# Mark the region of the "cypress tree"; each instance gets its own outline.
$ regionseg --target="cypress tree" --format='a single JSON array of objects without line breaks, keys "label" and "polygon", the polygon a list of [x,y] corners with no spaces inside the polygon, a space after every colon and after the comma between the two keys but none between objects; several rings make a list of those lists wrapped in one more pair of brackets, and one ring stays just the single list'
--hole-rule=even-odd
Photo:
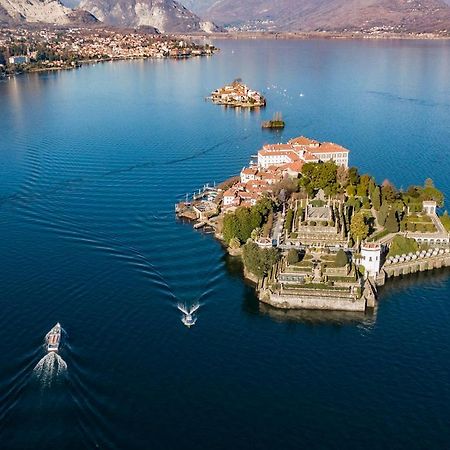
[{"label": "cypress tree", "polygon": [[289,265],[297,263],[299,260],[299,256],[297,250],[293,249],[290,249],[288,252],[287,257],[287,261]]},{"label": "cypress tree", "polygon": [[391,233],[394,233],[399,231],[399,220],[398,222],[397,212],[393,210],[390,210],[386,220],[385,226],[387,230]]},{"label": "cypress tree", "polygon": [[377,216],[379,224],[382,226],[385,226],[386,221],[389,210],[389,207],[387,203],[383,203],[381,206]]},{"label": "cypress tree", "polygon": [[371,197],[372,203],[373,206],[376,211],[379,211],[381,206],[381,195],[379,186],[375,186],[375,187],[371,193]]}]

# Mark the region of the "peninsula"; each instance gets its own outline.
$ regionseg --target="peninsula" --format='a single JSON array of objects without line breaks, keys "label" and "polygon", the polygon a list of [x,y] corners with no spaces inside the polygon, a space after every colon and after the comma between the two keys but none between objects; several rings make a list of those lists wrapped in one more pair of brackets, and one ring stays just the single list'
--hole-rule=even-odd
[{"label": "peninsula", "polygon": [[197,220],[195,227],[211,226],[232,255],[240,255],[244,263],[245,276],[254,281],[260,301],[281,309],[309,309],[363,311],[376,305],[377,287],[384,284],[387,278],[421,271],[450,266],[450,218],[446,212],[439,217],[436,210],[444,205],[444,196],[428,178],[423,185],[410,186],[406,191],[400,191],[386,179],[380,186],[369,174],[359,174],[357,168],[349,166],[349,150],[335,143],[318,141],[301,136],[286,143],[265,145],[258,151],[257,159],[241,170],[240,175],[213,187],[206,186],[197,193],[176,205],[177,216]]},{"label": "peninsula", "polygon": [[266,98],[260,93],[251,89],[243,83],[241,79],[236,79],[231,84],[215,90],[211,94],[211,100],[216,104],[234,107],[242,107],[247,108],[264,107],[266,104]]}]

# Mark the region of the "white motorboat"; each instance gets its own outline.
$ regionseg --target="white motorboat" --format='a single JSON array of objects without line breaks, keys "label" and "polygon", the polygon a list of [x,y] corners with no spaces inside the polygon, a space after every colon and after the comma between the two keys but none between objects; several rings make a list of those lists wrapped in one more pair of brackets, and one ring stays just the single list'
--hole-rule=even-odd
[{"label": "white motorboat", "polygon": [[59,322],[46,334],[47,350],[49,352],[58,352],[61,339],[61,332],[62,328]]},{"label": "white motorboat", "polygon": [[179,310],[183,313],[181,320],[184,325],[189,328],[196,324],[197,318],[194,314],[198,309],[201,306],[197,303],[198,304],[195,304],[190,307],[184,304],[178,304],[177,306]]}]

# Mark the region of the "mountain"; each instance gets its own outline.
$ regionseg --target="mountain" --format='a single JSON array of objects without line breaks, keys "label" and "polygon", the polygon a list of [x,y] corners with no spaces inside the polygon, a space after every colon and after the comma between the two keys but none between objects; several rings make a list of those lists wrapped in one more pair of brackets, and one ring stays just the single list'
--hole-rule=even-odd
[{"label": "mountain", "polygon": [[245,0],[186,0],[194,10],[219,24],[230,25],[241,25],[255,24],[261,28],[276,31],[346,31],[369,30],[373,28],[379,28],[389,31],[422,32],[445,31],[450,32],[450,8],[448,1],[440,0]]},{"label": "mountain", "polygon": [[0,22],[8,22],[53,23],[60,25],[64,24],[79,23],[94,23],[98,21],[94,16],[86,11],[80,10],[73,10],[64,6],[60,0],[0,0]]},{"label": "mountain", "polygon": [[81,0],[80,4],[80,8],[87,10],[100,20],[109,25],[128,27],[145,26],[151,26],[156,28],[162,32],[175,32],[218,31],[218,29],[213,23],[202,21],[199,16],[193,13],[184,6],[174,0]]}]

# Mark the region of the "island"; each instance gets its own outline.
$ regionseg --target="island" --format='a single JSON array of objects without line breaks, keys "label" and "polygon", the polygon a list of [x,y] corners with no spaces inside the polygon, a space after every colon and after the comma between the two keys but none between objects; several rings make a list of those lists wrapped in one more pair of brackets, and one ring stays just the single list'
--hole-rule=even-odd
[{"label": "island", "polygon": [[360,174],[357,168],[349,166],[349,150],[335,143],[317,141],[300,135],[286,143],[264,145],[247,167],[242,168],[240,175],[215,186],[206,186],[176,205],[177,216],[196,221],[195,228],[210,227],[232,255],[242,257],[245,277],[254,282],[259,300],[273,307],[283,309],[307,309],[363,312],[375,307],[379,288],[390,278],[450,266],[450,218],[447,212],[439,216],[437,212],[444,204],[444,194],[427,178],[423,185],[412,185],[406,191],[398,190],[388,179],[379,184],[370,174]]},{"label": "island", "polygon": [[262,128],[265,129],[282,129],[285,127],[285,123],[280,112],[276,112],[278,113],[275,113],[272,119],[267,121],[262,122]]},{"label": "island", "polygon": [[247,108],[264,107],[266,104],[266,99],[262,94],[255,90],[253,90],[243,83],[241,79],[235,79],[230,85],[226,85],[221,88],[217,89],[211,93],[211,100],[216,104],[234,107],[242,107]]}]

